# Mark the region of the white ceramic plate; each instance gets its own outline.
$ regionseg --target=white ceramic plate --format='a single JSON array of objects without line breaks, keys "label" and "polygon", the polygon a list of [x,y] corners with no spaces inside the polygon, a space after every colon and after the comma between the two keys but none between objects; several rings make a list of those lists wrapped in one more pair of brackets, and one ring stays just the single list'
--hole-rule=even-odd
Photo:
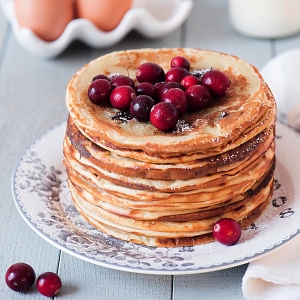
[{"label": "white ceramic plate", "polygon": [[62,53],[73,40],[79,40],[92,47],[99,48],[108,47],[117,43],[127,35],[132,30],[136,30],[144,36],[148,38],[159,38],[171,32],[180,26],[187,18],[192,8],[193,4],[192,0],[134,0],[132,7],[124,16],[119,25],[113,30],[109,32],[104,32],[99,29],[87,19],[74,19],[68,24],[63,33],[59,38],[52,42],[46,42],[37,37],[29,28],[20,28],[18,24],[14,10],[13,0],[1,0],[2,8],[7,18],[12,25],[14,35],[20,44],[28,51],[38,56],[45,58],[52,58]]},{"label": "white ceramic plate", "polygon": [[14,172],[12,186],[15,203],[21,215],[35,232],[56,247],[76,257],[95,264],[119,270],[141,273],[156,274],[188,274],[215,271],[243,264],[267,254],[293,238],[300,231],[300,219],[297,215],[300,211],[300,135],[291,129],[279,123],[277,127],[277,158],[275,190],[272,202],[257,222],[242,232],[242,236],[238,244],[228,247],[215,242],[203,245],[170,249],[164,248],[150,248],[122,241],[103,234],[85,222],[73,206],[67,186],[66,175],[62,161],[62,143],[65,131],[65,122],[50,130],[34,143],[22,156]]}]

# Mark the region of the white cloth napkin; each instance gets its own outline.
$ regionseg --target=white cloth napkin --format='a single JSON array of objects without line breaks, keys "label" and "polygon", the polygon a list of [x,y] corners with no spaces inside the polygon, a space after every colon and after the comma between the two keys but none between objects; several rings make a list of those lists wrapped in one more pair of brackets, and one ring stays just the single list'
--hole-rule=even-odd
[{"label": "white cloth napkin", "polygon": [[242,285],[242,291],[245,299],[250,300],[300,300],[300,234],[293,239],[269,254],[261,258],[250,263],[243,278]]},{"label": "white cloth napkin", "polygon": [[[290,241],[267,255],[250,263],[243,278],[242,285],[242,291],[245,299],[250,300],[300,300],[300,234]],[[295,49],[283,53],[271,60],[262,68],[261,72],[265,80],[271,89],[278,105],[278,118],[285,122],[290,126],[300,131],[300,49]]]},{"label": "white cloth napkin", "polygon": [[276,100],[278,108],[278,118],[287,122],[288,125],[300,131],[300,48],[290,50],[283,53],[270,60],[261,70],[261,73],[272,91]]}]

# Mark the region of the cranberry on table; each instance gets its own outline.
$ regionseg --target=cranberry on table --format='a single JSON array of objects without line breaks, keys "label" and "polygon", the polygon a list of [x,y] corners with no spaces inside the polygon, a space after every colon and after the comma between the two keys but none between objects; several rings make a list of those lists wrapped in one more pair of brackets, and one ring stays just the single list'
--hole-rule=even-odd
[{"label": "cranberry on table", "polygon": [[201,85],[195,85],[188,88],[185,92],[185,96],[186,94],[189,109],[193,111],[197,111],[204,108],[208,105],[211,100],[211,96],[207,88]]},{"label": "cranberry on table", "polygon": [[113,89],[110,95],[110,101],[112,106],[120,110],[128,110],[130,106],[131,101],[136,98],[136,94],[134,89],[132,87],[128,86],[120,86],[114,89]]},{"label": "cranberry on table", "polygon": [[173,128],[176,124],[178,120],[178,112],[176,108],[173,104],[166,102],[159,102],[152,107],[150,114],[150,121],[154,126],[160,130],[165,131],[167,131]]},{"label": "cranberry on table", "polygon": [[160,100],[161,100],[164,94],[169,90],[173,88],[177,88],[183,90],[185,89],[179,84],[181,83],[175,82],[168,82],[165,84],[159,89],[158,94]]},{"label": "cranberry on table", "polygon": [[173,88],[169,90],[164,94],[163,95],[161,101],[164,102],[168,102],[172,104],[177,108],[179,117],[185,114],[187,110],[188,106],[188,101],[184,91],[178,88]]},{"label": "cranberry on table", "polygon": [[48,297],[52,297],[56,295],[60,290],[62,286],[62,283],[60,277],[56,274],[52,272],[45,272],[38,277],[36,282],[36,286],[39,292],[43,295]]},{"label": "cranberry on table", "polygon": [[149,121],[150,117],[150,112],[152,108],[155,104],[155,101],[150,96],[144,95],[138,95],[130,104],[130,114],[134,117],[139,121],[144,122]]},{"label": "cranberry on table", "polygon": [[165,79],[165,73],[161,66],[155,63],[151,62],[146,62],[139,66],[136,71],[136,79],[137,79],[139,83],[144,82],[148,82],[152,84],[158,83],[159,82],[163,82]]},{"label": "cranberry on table", "polygon": [[188,76],[189,74],[188,70],[184,68],[180,67],[176,67],[169,69],[166,73],[165,77],[165,81],[170,82],[176,82],[180,83],[184,77]]},{"label": "cranberry on table", "polygon": [[19,262],[21,263],[16,263],[10,266],[6,272],[5,276],[5,280],[8,287],[14,291],[19,292],[25,292],[31,288],[35,281],[36,277],[36,275],[34,269],[29,265],[25,263]]},{"label": "cranberry on table", "polygon": [[213,228],[213,235],[216,241],[217,241],[222,244],[229,246],[236,244],[239,240],[241,236],[241,228],[238,222],[230,218],[222,218],[216,222]]},{"label": "cranberry on table", "polygon": [[190,69],[190,64],[188,60],[184,57],[180,56],[175,56],[177,57],[172,58],[170,65],[171,65],[171,68],[178,67],[180,67],[184,68],[188,70]]},{"label": "cranberry on table", "polygon": [[190,87],[196,85],[200,85],[200,79],[197,77],[193,75],[189,75],[185,77],[184,77],[181,82],[182,83],[180,83],[182,87],[186,90]]},{"label": "cranberry on table", "polygon": [[158,89],[152,84],[148,82],[143,82],[139,84],[135,88],[137,96],[138,95],[146,95],[156,100],[158,96]]},{"label": "cranberry on table", "polygon": [[111,84],[113,89],[119,86],[123,86],[124,85],[129,86],[133,88],[135,88],[135,85],[132,79],[129,77],[125,75],[120,75],[122,74],[114,76],[111,80]]},{"label": "cranberry on table", "polygon": [[207,88],[210,92],[212,96],[216,97],[220,97],[225,95],[231,84],[230,80],[226,74],[218,70],[210,70],[203,74],[202,79],[201,77],[200,83]]},{"label": "cranberry on table", "polygon": [[97,79],[91,83],[88,89],[88,96],[91,102],[95,104],[100,105],[105,103],[109,101],[110,95],[112,88],[111,84],[108,80],[104,79]]}]

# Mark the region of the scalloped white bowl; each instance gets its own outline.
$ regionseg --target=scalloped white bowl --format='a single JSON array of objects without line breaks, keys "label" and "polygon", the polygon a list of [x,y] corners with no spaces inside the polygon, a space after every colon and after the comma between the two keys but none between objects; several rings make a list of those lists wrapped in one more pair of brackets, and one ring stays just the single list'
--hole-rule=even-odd
[{"label": "scalloped white bowl", "polygon": [[46,42],[39,38],[29,28],[20,28],[16,18],[13,4],[13,0],[1,0],[2,9],[6,17],[12,26],[13,32],[18,42],[28,51],[35,55],[45,58],[52,58],[62,53],[73,40],[79,40],[92,47],[99,48],[108,47],[117,43],[125,37],[131,30],[135,30],[147,38],[159,38],[169,33],[179,27],[187,18],[192,8],[193,4],[192,0],[134,0],[132,7],[124,16],[119,25],[113,30],[109,32],[104,32],[98,29],[93,23],[86,19],[74,19],[68,24],[63,33],[59,38],[52,42]]}]

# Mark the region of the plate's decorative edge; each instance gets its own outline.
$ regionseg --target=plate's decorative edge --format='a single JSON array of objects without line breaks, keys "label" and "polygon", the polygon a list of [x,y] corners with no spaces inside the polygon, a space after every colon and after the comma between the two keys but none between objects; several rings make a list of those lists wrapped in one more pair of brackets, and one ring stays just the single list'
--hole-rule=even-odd
[{"label": "plate's decorative edge", "polygon": [[[30,214],[24,205],[20,196],[15,187],[17,183],[18,173],[21,163],[24,159],[36,146],[38,144],[50,134],[54,131],[60,129],[60,127],[65,126],[66,121],[64,121],[50,129],[34,142],[22,155],[13,174],[12,186],[14,198],[18,209],[23,217],[25,212],[27,218],[24,218],[29,225],[36,231],[37,228],[39,232],[48,236],[48,238],[40,234],[43,237],[49,242],[55,246],[59,246],[53,241],[49,240],[49,237],[60,244],[60,249],[67,252],[72,255],[75,255],[70,249],[76,252],[79,258],[108,267],[115,268],[112,266],[101,262],[105,261],[109,264],[117,265],[126,271],[137,272],[139,269],[142,274],[145,269],[148,273],[169,274],[180,274],[197,273],[211,271],[221,269],[221,267],[237,265],[249,262],[262,254],[266,254],[274,250],[287,241],[291,239],[299,233],[300,228],[298,228],[281,240],[271,245],[266,248],[248,255],[241,256],[232,260],[223,261],[219,263],[197,266],[188,263],[183,267],[179,265],[174,266],[172,262],[168,265],[156,268],[146,263],[139,264],[139,267],[120,261],[112,260],[108,258],[99,260],[91,259],[92,256],[88,256],[85,252],[79,252],[76,248],[71,245],[67,245],[42,227],[42,226],[38,224]],[[291,127],[289,130],[294,131]],[[286,127],[288,126],[284,125],[282,126]],[[170,256],[168,259],[171,260]]]}]

